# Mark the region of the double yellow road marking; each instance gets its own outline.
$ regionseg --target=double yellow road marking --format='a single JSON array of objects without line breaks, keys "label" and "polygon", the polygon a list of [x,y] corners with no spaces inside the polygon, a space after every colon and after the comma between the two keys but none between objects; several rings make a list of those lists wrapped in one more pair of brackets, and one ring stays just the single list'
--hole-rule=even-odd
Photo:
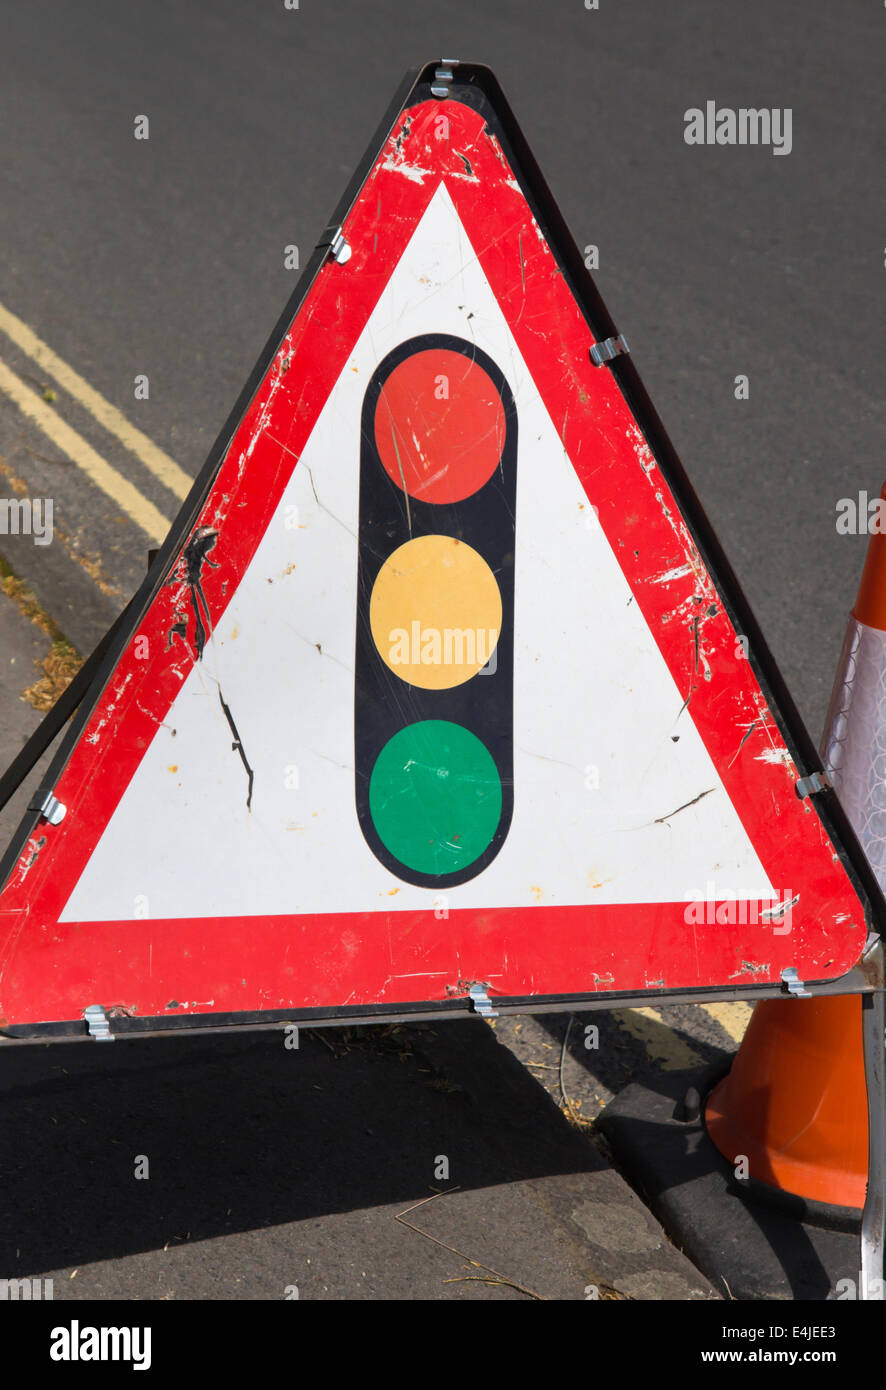
[{"label": "double yellow road marking", "polygon": [[[703,1065],[703,1059],[671,1026],[657,1009],[650,1007],[639,1007],[617,1011],[617,1020],[620,1026],[643,1045],[651,1060],[659,1062],[663,1070],[683,1070]],[[707,1003],[699,1006],[724,1029],[736,1043],[740,1043],[750,1018],[752,1006],[743,1002]]]},{"label": "double yellow road marking", "polygon": [[[117,440],[180,501],[187,495],[192,481],[177,463],[127,420],[125,416],[52,351],[24,322],[0,305],[0,330]],[[22,414],[38,427],[59,449],[137,525],[158,545],[164,540],[171,521],[126,478],[104,459],[37,394],[0,359],[0,388],[13,402]]]}]

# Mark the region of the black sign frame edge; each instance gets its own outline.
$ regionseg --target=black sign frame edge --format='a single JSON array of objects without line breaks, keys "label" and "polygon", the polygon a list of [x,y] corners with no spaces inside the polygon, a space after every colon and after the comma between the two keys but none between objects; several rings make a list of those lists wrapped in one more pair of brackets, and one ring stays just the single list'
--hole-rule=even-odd
[{"label": "black sign frame edge", "polygon": [[[599,369],[611,371],[668,485],[734,626],[750,639],[748,658],[788,748],[803,776],[822,769],[819,756],[735,574],[628,353]],[[141,584],[130,603],[130,619],[117,632],[90,687],[69,724],[42,780],[49,787],[56,783],[115,670],[121,656],[165,582],[197,520],[236,431],[331,249],[317,245]],[[462,85],[479,89],[492,108],[515,162],[523,194],[598,342],[618,332],[494,73],[486,65],[460,62],[455,65],[451,95]],[[134,1019],[113,1019],[115,1033],[136,1036],[282,1026],[308,1018],[311,1026],[415,1019],[419,1011],[430,1018],[475,1016],[461,1004],[419,1002],[396,1011],[375,1004],[354,1010],[335,1007],[261,1015],[264,1022],[254,1022],[255,1014],[187,1014],[175,1028],[174,1016]],[[640,1006],[655,1001],[758,1000],[785,996],[784,987],[772,984],[754,986],[559,995],[490,1000],[496,1010],[518,1013]],[[886,925],[886,901],[851,825],[832,788],[815,794],[822,824],[862,904],[869,930],[883,936]],[[438,60],[407,71],[327,225],[335,228],[343,223],[392,131],[409,108],[427,98]],[[0,1043],[60,1040],[86,1036],[82,1019],[0,1028]],[[860,960],[840,979],[802,982],[816,994],[869,993],[884,987],[878,971],[875,984]],[[1,893],[41,815],[28,811],[0,860]],[[185,1026],[200,1017],[212,1020],[204,1025]]]},{"label": "black sign frame edge", "polygon": [[[464,995],[450,1001],[406,1003],[396,1006],[382,1004],[353,1007],[325,1007],[201,1014],[108,1017],[110,1031],[115,1038],[128,1039],[261,1031],[295,1026],[307,1028],[419,1023],[482,1017]],[[749,1003],[786,998],[784,988],[776,982],[764,985],[689,989],[599,992],[584,994],[523,996],[489,996],[490,1008],[500,1016],[570,1012],[576,1014],[661,1004],[672,1005],[744,1001]],[[87,1023],[83,1019],[0,1027],[0,1047],[35,1042],[82,1042],[88,1038]],[[869,997],[883,991],[876,962],[872,959],[870,965],[855,966],[846,976],[810,988],[815,998],[847,994]]]}]

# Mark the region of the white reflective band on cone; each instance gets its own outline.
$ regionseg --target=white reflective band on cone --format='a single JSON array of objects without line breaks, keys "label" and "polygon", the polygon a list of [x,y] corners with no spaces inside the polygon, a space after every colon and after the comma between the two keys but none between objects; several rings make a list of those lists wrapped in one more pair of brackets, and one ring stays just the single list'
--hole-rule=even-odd
[{"label": "white reflective band on cone", "polygon": [[886,887],[886,632],[864,625],[851,616],[848,626],[826,721],[821,753],[824,766],[881,887]]}]

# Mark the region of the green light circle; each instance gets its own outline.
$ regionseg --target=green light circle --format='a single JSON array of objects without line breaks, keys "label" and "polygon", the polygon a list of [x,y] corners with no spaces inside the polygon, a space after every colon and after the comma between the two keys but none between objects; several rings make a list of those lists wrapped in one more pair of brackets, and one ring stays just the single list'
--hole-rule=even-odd
[{"label": "green light circle", "polygon": [[463,870],[487,850],[500,821],[502,808],[502,787],[496,764],[483,743],[466,729],[449,721],[427,720],[407,726],[392,737],[379,754],[370,779],[369,806],[376,831],[386,848],[399,862],[415,871],[432,875],[444,875]]}]

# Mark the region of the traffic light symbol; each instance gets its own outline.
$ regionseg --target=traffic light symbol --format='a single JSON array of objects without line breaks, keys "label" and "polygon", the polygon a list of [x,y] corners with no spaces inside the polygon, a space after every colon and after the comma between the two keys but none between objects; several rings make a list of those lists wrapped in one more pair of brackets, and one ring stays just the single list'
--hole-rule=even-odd
[{"label": "traffic light symbol", "polygon": [[363,834],[376,857],[405,883],[438,888],[465,883],[491,863],[508,833],[513,807],[513,643],[517,422],[513,398],[500,368],[471,342],[444,334],[428,334],[401,343],[376,369],[365,393],[362,414],[359,504],[355,721],[356,805]]}]

